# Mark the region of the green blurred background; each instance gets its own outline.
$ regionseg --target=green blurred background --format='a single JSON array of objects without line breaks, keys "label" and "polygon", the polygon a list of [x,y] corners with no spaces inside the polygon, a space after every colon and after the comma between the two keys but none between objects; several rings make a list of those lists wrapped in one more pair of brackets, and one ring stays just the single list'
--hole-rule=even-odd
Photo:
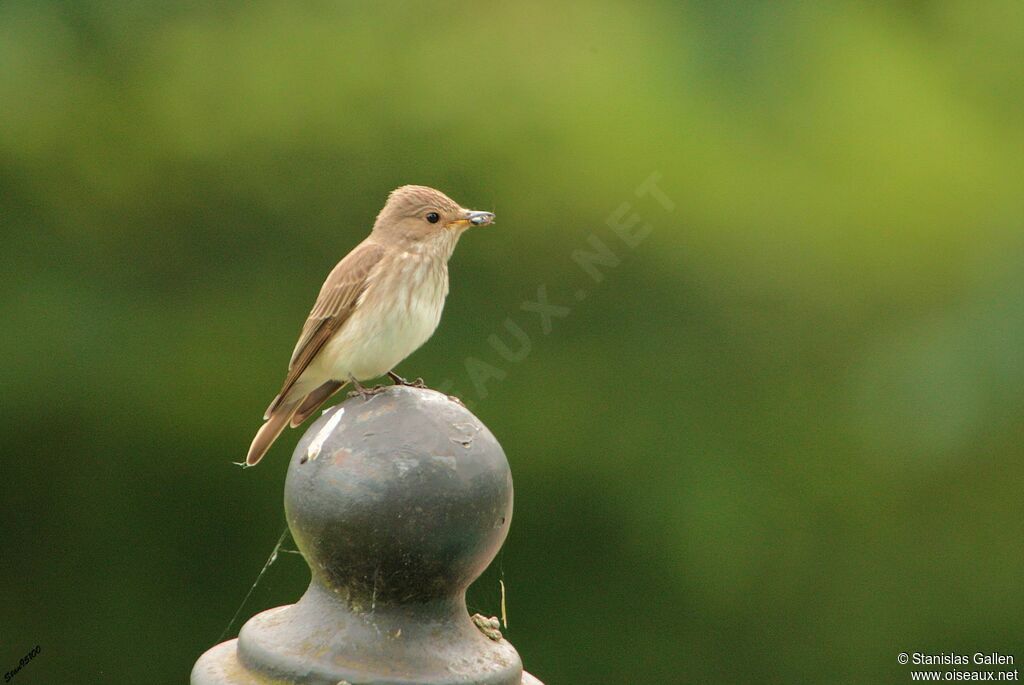
[{"label": "green blurred background", "polygon": [[[0,282],[3,514],[0,562],[0,671],[39,644],[42,653],[16,677],[19,683],[179,683],[219,636],[266,560],[282,527],[281,484],[298,431],[288,432],[257,470],[236,468],[281,380],[299,328],[326,273],[366,232],[390,189],[405,182],[437,186],[467,206],[497,211],[499,225],[467,234],[451,262],[452,292],[437,335],[397,370],[460,393],[504,445],[516,479],[516,514],[503,556],[469,592],[473,611],[499,613],[499,578],[508,586],[509,636],[534,674],[555,683],[909,683],[897,653],[1001,651],[1024,661],[1024,422],[1024,5],[1017,0],[878,3],[656,3],[22,2],[0,1]],[[297,599],[309,578],[301,557],[283,554],[264,576],[240,618]],[[620,260],[597,284],[571,257],[596,238]],[[630,248],[608,225],[623,210],[651,226],[645,240]],[[545,334],[540,316],[522,308],[541,288],[565,311]],[[488,336],[518,347],[506,319],[526,331],[531,349],[520,362],[502,360]],[[667,202],[634,190],[654,173]],[[501,370],[474,384],[466,359]]]}]

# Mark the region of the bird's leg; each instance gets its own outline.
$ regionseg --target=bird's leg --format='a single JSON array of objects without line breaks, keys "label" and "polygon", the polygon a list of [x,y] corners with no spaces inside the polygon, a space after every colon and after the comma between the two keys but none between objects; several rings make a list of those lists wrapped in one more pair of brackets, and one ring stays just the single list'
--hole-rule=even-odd
[{"label": "bird's leg", "polygon": [[411,382],[400,376],[392,371],[388,371],[387,374],[394,384],[419,388],[423,389],[428,388],[422,378],[417,378]]},{"label": "bird's leg", "polygon": [[350,374],[349,377],[349,381],[356,389],[355,391],[349,393],[349,398],[358,395],[365,400],[368,400],[386,388],[386,386],[378,386],[368,389],[362,385]]}]

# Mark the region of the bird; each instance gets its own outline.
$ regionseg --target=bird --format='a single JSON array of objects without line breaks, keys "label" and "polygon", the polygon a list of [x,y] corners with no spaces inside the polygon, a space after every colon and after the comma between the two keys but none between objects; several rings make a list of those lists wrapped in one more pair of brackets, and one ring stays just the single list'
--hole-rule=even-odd
[{"label": "bird", "polygon": [[264,422],[252,441],[244,465],[257,465],[286,426],[297,427],[349,382],[365,397],[369,395],[360,383],[388,374],[396,383],[409,384],[392,369],[426,342],[437,328],[449,289],[448,262],[461,235],[470,227],[490,225],[496,218],[492,212],[465,209],[439,190],[419,185],[405,185],[391,191],[368,236],[345,256],[328,275],[307,318],[295,346],[282,387],[264,414]]}]

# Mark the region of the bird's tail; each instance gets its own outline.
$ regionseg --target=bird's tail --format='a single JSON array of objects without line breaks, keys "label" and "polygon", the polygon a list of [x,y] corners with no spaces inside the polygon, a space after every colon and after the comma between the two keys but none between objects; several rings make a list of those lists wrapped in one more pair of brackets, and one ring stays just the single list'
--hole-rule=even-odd
[{"label": "bird's tail", "polygon": [[347,383],[342,381],[327,381],[307,395],[299,404],[297,409],[289,421],[292,428],[299,426],[323,404],[342,388]]},{"label": "bird's tail", "polygon": [[269,411],[266,417],[266,421],[257,432],[249,449],[246,460],[246,466],[252,466],[258,463],[269,449],[298,409],[300,402],[295,401],[286,403],[280,403]]}]

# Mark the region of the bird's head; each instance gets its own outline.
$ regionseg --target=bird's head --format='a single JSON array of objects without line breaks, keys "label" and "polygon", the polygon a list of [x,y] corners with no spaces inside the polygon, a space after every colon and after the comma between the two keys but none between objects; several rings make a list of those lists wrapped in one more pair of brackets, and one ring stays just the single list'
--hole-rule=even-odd
[{"label": "bird's head", "polygon": [[377,218],[373,229],[375,233],[389,234],[413,242],[423,242],[438,238],[456,238],[469,227],[488,225],[494,222],[495,215],[490,212],[465,209],[440,191],[425,186],[407,185],[392,191]]}]

